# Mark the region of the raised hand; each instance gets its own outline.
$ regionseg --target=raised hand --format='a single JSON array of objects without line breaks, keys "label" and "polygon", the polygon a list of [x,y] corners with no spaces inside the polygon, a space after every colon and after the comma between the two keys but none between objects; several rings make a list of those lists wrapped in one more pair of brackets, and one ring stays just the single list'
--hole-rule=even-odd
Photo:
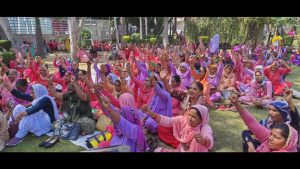
[{"label": "raised hand", "polygon": [[103,88],[103,86],[101,82],[95,84],[93,84],[94,88],[98,90],[102,90]]},{"label": "raised hand", "polygon": [[86,63],[88,67],[91,66],[92,63],[89,59]]},{"label": "raised hand", "polygon": [[5,78],[1,78],[2,83],[3,81],[3,85],[5,88],[9,88],[11,85],[12,87],[12,85],[7,77],[3,77]]},{"label": "raised hand", "polygon": [[110,105],[111,102],[110,99],[105,96],[101,96],[103,107],[104,105],[104,108],[108,109]]},{"label": "raised hand", "polygon": [[48,82],[53,83],[54,74],[53,76],[53,74],[49,74],[47,77],[48,77]]},{"label": "raised hand", "polygon": [[167,74],[165,70],[164,70],[160,72],[160,77],[162,81],[165,81],[167,77]]},{"label": "raised hand", "polygon": [[196,140],[196,142],[206,147],[209,146],[207,144],[209,143],[207,142],[208,138],[207,137],[203,137],[202,134],[199,133],[194,136]]},{"label": "raised hand", "polygon": [[155,74],[153,72],[152,75],[150,77],[151,82],[153,86],[155,86],[157,82],[157,80],[155,78]]},{"label": "raised hand", "polygon": [[3,56],[0,56],[0,62],[3,62]]},{"label": "raised hand", "polygon": [[286,86],[286,92],[285,90],[284,98],[287,102],[291,102],[292,101],[293,91],[294,90],[288,89]]},{"label": "raised hand", "polygon": [[73,75],[71,75],[71,83],[77,82],[76,81],[76,77]]},{"label": "raised hand", "polygon": [[145,105],[142,105],[141,109],[144,113],[149,114],[151,113],[150,109],[148,105],[144,104]]}]

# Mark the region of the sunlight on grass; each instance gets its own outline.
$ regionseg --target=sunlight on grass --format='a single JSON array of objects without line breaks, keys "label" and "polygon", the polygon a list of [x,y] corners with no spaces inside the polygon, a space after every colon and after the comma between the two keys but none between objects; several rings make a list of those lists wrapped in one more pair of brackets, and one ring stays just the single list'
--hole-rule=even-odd
[{"label": "sunlight on grass", "polygon": [[[215,152],[242,152],[242,141],[241,134],[243,130],[247,129],[246,125],[244,123],[237,112],[227,111],[213,111],[211,112],[210,113],[210,123],[213,129],[215,141],[215,144],[213,150]],[[267,114],[267,110],[261,109],[251,108],[247,108],[247,110],[253,114],[258,120],[265,118],[266,118]]]},{"label": "sunlight on grass", "polygon": [[57,143],[52,148],[48,148],[48,149],[39,147],[39,144],[44,141],[48,138],[48,136],[44,136],[39,138],[32,135],[28,135],[30,136],[26,136],[24,140],[21,143],[14,147],[6,147],[4,151],[5,152],[77,152],[85,150],[84,148],[77,146],[73,144],[69,141],[65,140],[61,140]]}]

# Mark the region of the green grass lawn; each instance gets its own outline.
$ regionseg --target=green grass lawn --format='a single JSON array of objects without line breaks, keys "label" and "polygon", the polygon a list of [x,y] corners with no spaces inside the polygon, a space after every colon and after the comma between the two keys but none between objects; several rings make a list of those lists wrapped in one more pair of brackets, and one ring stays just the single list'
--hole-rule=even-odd
[{"label": "green grass lawn", "polygon": [[49,137],[47,136],[37,137],[33,135],[29,135],[25,137],[25,139],[21,143],[14,147],[6,147],[4,151],[5,152],[77,152],[85,150],[84,148],[77,146],[73,144],[69,141],[65,140],[60,140],[56,145],[51,148],[49,148],[47,149],[42,147],[41,149],[39,146],[39,144],[44,141]]},{"label": "green grass lawn", "polygon": [[[210,124],[213,130],[214,134],[215,142],[213,152],[242,152],[242,144],[241,133],[246,127],[237,112],[225,111],[211,111],[210,114]],[[46,136],[39,138],[32,136],[26,136],[23,142],[16,146],[11,148],[9,147],[5,148],[4,152],[78,152],[84,150],[84,149],[73,144],[69,141],[62,140],[53,147],[48,149],[38,147],[39,144],[47,138]],[[293,82],[293,86],[296,90],[300,91],[300,68],[293,65],[293,72],[287,76],[287,80]],[[258,120],[266,118],[268,114],[267,110],[250,107],[246,109],[248,109]],[[294,102],[299,109],[300,106],[300,100],[294,100]],[[52,68],[51,59],[49,59],[49,64],[51,70]],[[84,66],[82,63],[80,67]],[[164,145],[161,142],[160,145]]]}]

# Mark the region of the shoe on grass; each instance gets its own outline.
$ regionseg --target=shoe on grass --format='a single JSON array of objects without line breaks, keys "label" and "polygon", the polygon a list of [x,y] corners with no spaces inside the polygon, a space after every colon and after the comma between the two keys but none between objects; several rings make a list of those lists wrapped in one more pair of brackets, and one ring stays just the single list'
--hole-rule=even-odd
[{"label": "shoe on grass", "polygon": [[21,138],[13,137],[13,138],[9,140],[10,141],[6,143],[6,146],[12,147],[18,144],[23,141],[23,138]]}]

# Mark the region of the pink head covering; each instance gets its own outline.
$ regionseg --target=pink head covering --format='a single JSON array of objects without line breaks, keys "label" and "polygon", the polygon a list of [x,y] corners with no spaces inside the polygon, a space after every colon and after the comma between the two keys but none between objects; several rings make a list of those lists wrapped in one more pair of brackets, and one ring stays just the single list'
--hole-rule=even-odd
[{"label": "pink head covering", "polygon": [[257,46],[259,47],[256,47],[255,51],[257,52],[261,52],[262,51],[262,47],[261,46]]},{"label": "pink head covering", "polygon": [[226,51],[225,54],[225,58],[230,59],[231,58],[229,52]]},{"label": "pink head covering", "polygon": [[[298,138],[298,133],[294,128],[287,124],[289,128],[289,135],[287,139],[286,144],[282,149],[275,151],[278,152],[298,152],[297,148]],[[268,145],[269,143],[268,139],[266,139],[256,150],[256,151],[261,152],[271,152],[271,151]],[[274,150],[273,152],[275,152]]]},{"label": "pink head covering", "polygon": [[120,95],[119,100],[121,108],[122,107],[129,107],[136,108],[135,101],[133,95],[129,93],[122,93],[124,94]]},{"label": "pink head covering", "polygon": [[70,72],[69,70],[65,72],[68,73],[72,76],[75,76],[75,74],[71,71]]},{"label": "pink head covering", "polygon": [[[188,124],[188,120],[187,116],[177,116],[173,118],[173,132],[174,136],[178,141],[182,143],[186,143],[191,142],[191,144],[189,150],[191,152],[207,152],[209,148],[210,149],[211,149],[213,145],[213,141],[212,136],[208,136],[210,132],[211,132],[211,128],[208,124],[209,117],[208,113],[208,109],[204,106],[203,106],[199,104],[192,106],[192,108],[196,108],[200,112],[202,119],[202,123],[194,127],[192,127]],[[200,132],[203,136],[207,136],[210,138],[211,143],[209,147],[205,147],[198,143],[197,143],[195,139],[194,139],[196,134]]]},{"label": "pink head covering", "polygon": [[240,46],[235,46],[233,49],[234,52],[236,52],[240,50]]},{"label": "pink head covering", "polygon": [[201,115],[202,121],[201,125],[208,124],[209,118],[208,110],[207,107],[203,106],[199,104],[197,104],[191,107],[192,108],[196,108],[200,113],[200,115],[198,114],[200,117]]},{"label": "pink head covering", "polygon": [[[189,65],[187,63],[183,62],[184,63],[181,63],[176,71],[176,73],[179,77],[180,75],[181,80],[182,80],[181,85],[183,88],[187,88],[186,87],[191,85],[192,81],[191,75],[190,71],[191,69]],[[181,73],[181,71],[179,69],[180,65],[181,66],[186,68],[186,72],[185,73]]]},{"label": "pink head covering", "polygon": [[296,151],[297,152],[298,135],[298,132],[291,126],[287,124],[289,127],[289,135],[287,139],[286,146],[281,150],[279,151],[290,152],[294,152]]}]

